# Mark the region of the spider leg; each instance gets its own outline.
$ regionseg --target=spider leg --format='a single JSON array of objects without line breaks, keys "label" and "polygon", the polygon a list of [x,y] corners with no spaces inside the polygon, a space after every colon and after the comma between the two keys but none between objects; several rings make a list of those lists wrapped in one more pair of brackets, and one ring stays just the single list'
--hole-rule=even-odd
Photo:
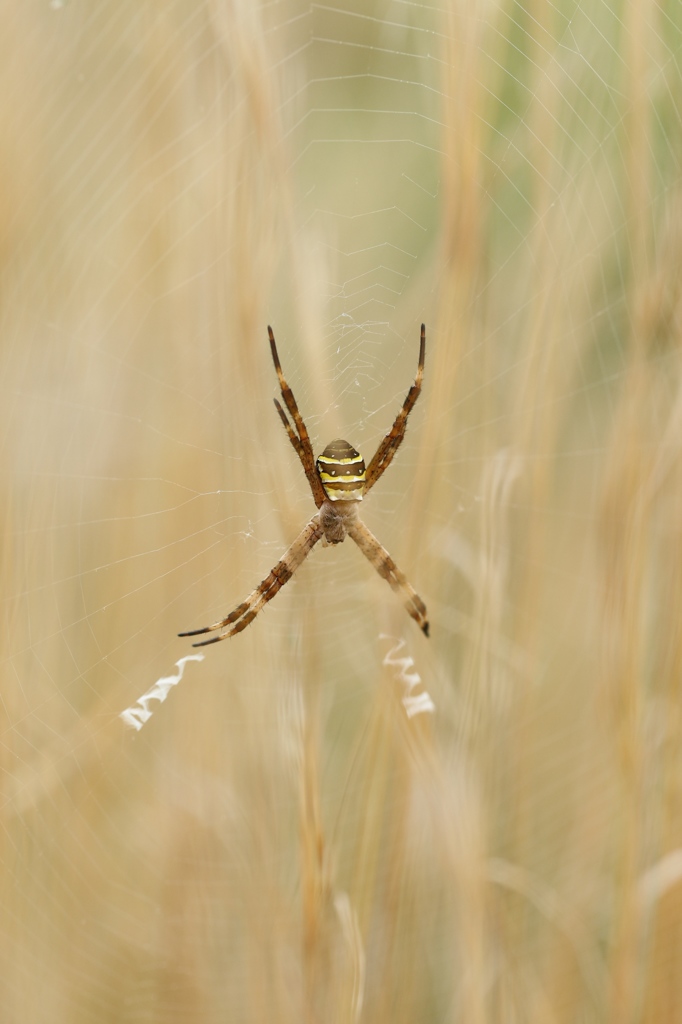
[{"label": "spider leg", "polygon": [[391,557],[388,552],[360,519],[356,518],[347,528],[348,533],[382,578],[386,580],[394,591],[403,596],[405,606],[408,612],[417,623],[427,637],[429,636],[429,625],[426,606]]},{"label": "spider leg", "polygon": [[231,628],[207,640],[198,642],[192,645],[198,647],[221,641],[240,632],[248,626],[265,606],[291,578],[315,545],[323,535],[319,514],[316,514],[306,526],[268,575],[248,597],[223,619],[209,626],[194,630],[180,633],[181,637],[198,635],[224,629],[227,625]]},{"label": "spider leg", "polygon": [[268,332],[272,356],[280,387],[281,395],[288,411],[294,422],[296,432],[292,427],[280,403],[275,399],[275,405],[292,444],[300,459],[311,489],[315,503],[319,509],[325,500],[326,496],[316,468],[312,445],[304,422],[291,389],[284,376],[278,354],[272,328],[268,325]]},{"label": "spider leg", "polygon": [[288,435],[292,445],[303,463],[304,459],[303,454],[303,448],[300,439],[293,429],[281,405],[277,399],[273,399],[277,411]]},{"label": "spider leg", "polygon": [[381,442],[366,471],[365,493],[367,493],[383,474],[390,464],[405,435],[407,419],[418,398],[421,391],[425,357],[425,324],[421,325],[419,362],[414,384],[410,388],[402,407],[396,418],[390,431]]}]

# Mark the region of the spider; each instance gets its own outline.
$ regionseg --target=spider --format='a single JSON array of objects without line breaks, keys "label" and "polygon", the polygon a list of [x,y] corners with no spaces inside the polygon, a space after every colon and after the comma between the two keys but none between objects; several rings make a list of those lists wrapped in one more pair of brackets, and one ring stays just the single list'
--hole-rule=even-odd
[{"label": "spider", "polygon": [[346,440],[333,440],[315,461],[309,436],[292,391],[283,374],[272,329],[268,326],[269,341],[283,401],[293,421],[293,427],[279,401],[274,398],[274,404],[291,443],[301,462],[318,510],[268,575],[248,597],[224,618],[206,627],[181,633],[181,638],[226,629],[215,636],[192,645],[198,647],[222,641],[244,630],[291,578],[319,540],[325,544],[339,544],[348,535],[396,593],[402,594],[406,609],[425,634],[429,636],[429,624],[425,605],[389,554],[358,516],[358,504],[388,468],[405,435],[407,419],[421,391],[425,356],[425,327],[422,323],[418,367],[414,383],[411,387],[389,433],[384,437],[367,468],[363,458]]}]

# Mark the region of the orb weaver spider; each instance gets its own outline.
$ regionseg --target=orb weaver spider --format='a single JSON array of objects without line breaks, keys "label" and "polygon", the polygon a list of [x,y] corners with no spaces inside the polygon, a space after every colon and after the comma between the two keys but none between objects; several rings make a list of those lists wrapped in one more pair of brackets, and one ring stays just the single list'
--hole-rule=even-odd
[{"label": "orb weaver spider", "polygon": [[383,439],[367,467],[362,456],[345,440],[337,439],[331,442],[315,461],[308,432],[291,389],[284,377],[272,329],[268,326],[270,347],[283,401],[293,421],[293,427],[279,400],[273,401],[291,443],[301,462],[318,510],[271,571],[248,597],[224,618],[206,627],[181,633],[181,637],[194,636],[219,630],[226,631],[192,645],[198,647],[222,641],[244,630],[291,578],[319,540],[327,544],[339,544],[348,535],[395,592],[401,594],[408,612],[428,637],[429,629],[426,607],[412,586],[386,550],[358,516],[358,504],[381,477],[392,461],[404,437],[408,417],[421,392],[425,355],[425,327],[422,323],[418,366],[416,376],[390,431]]}]

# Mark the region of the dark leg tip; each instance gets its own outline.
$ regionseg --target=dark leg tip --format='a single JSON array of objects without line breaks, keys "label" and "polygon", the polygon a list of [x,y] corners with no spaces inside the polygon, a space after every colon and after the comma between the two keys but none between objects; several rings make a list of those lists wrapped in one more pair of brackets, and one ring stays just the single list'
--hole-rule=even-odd
[{"label": "dark leg tip", "polygon": [[215,643],[222,639],[221,635],[212,637],[212,638],[191,644],[195,648],[200,647]]},{"label": "dark leg tip", "polygon": [[430,626],[428,622],[425,622],[422,628],[423,631],[425,636],[428,637],[430,636],[429,629],[430,631]]}]

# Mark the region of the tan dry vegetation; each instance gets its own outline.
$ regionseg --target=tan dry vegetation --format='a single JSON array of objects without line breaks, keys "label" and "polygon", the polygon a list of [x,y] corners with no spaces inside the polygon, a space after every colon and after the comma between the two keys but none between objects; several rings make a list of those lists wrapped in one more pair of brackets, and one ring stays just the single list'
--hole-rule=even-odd
[{"label": "tan dry vegetation", "polygon": [[[445,8],[228,3],[3,4],[0,121],[3,180],[0,208],[3,518],[1,957],[0,1002],[5,1022],[174,1021],[597,1022],[682,1021],[681,646],[682,574],[679,36],[674,10],[639,0],[624,8],[449,3]],[[363,511],[430,606],[433,638],[427,642],[355,549],[319,550],[246,633],[208,650],[139,733],[127,733],[118,715],[190,650],[174,633],[209,621],[246,597],[313,511],[303,477],[270,402],[276,388],[264,329],[269,321],[317,449],[338,432],[371,455],[414,375],[420,320],[428,326],[426,382],[403,449]],[[407,715],[404,678],[417,673],[437,712]]]}]

